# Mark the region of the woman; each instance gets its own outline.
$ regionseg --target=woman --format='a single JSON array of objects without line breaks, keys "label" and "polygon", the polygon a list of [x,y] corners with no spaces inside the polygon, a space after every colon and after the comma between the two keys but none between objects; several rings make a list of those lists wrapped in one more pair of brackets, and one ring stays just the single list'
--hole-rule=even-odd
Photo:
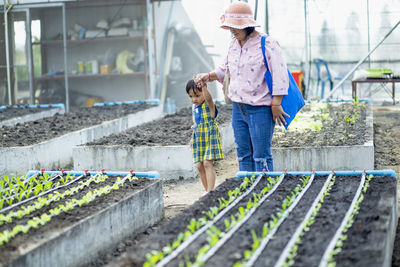
[{"label": "woman", "polygon": [[261,48],[261,34],[254,29],[259,26],[253,18],[252,8],[246,2],[235,2],[230,4],[225,13],[221,18],[222,28],[229,29],[234,37],[231,41],[225,63],[212,72],[197,74],[195,78],[196,83],[202,83],[217,80],[222,83],[227,69],[229,69],[230,77],[228,96],[232,101],[233,108],[232,115],[232,122],[240,171],[273,171],[273,162],[271,150],[272,136],[276,122],[280,125],[287,124],[284,117],[289,115],[285,113],[281,106],[282,97],[288,93],[289,81],[286,65],[278,42],[269,36],[265,40],[266,56],[273,81],[273,98],[270,94],[264,76],[266,69]]}]

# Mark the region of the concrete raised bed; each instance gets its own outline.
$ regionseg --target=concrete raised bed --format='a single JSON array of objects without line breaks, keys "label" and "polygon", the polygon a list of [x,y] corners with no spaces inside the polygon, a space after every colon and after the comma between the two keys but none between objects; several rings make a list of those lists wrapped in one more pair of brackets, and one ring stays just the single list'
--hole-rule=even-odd
[{"label": "concrete raised bed", "polygon": [[17,124],[18,123],[24,123],[26,122],[38,120],[43,118],[50,117],[57,113],[61,114],[65,113],[65,109],[64,106],[57,106],[52,108],[43,110],[36,113],[28,114],[23,116],[17,117],[2,121],[0,121],[0,127],[7,126],[13,126]]},{"label": "concrete raised bed", "polygon": [[152,108],[132,114],[110,121],[105,122],[101,124],[73,132],[38,144],[21,147],[16,147],[0,148],[0,174],[11,173],[21,174],[33,169],[38,169],[42,168],[49,169],[58,169],[72,164],[72,150],[74,146],[81,145],[111,134],[121,132],[127,129],[162,117],[163,114],[161,105]]},{"label": "concrete raised bed", "polygon": [[[121,170],[132,169],[140,171],[152,170],[153,169],[158,171],[163,179],[175,179],[179,177],[188,178],[197,176],[197,170],[192,160],[192,153],[189,145],[165,146],[138,146],[114,145],[112,146],[78,146],[73,149],[73,153],[74,169],[100,169]],[[232,128],[230,124],[221,125],[220,129],[222,140],[222,147],[225,154],[234,148],[234,140]]]},{"label": "concrete raised bed", "polygon": [[367,111],[365,136],[367,137],[367,141],[363,145],[343,146],[304,147],[295,147],[285,148],[273,147],[272,151],[274,159],[274,169],[277,171],[282,171],[286,169],[301,171],[306,171],[311,169],[324,170],[329,170],[333,169],[338,170],[349,170],[374,169],[374,155],[373,132],[373,113],[370,105],[368,105]]},{"label": "concrete raised bed", "polygon": [[162,184],[160,179],[151,178],[155,180],[143,188],[127,194],[122,198],[103,209],[100,210],[87,217],[77,221],[64,227],[48,230],[43,233],[39,233],[31,235],[28,241],[16,248],[12,256],[7,259],[2,259],[2,266],[85,266],[98,256],[98,254],[110,247],[116,245],[132,234],[138,233],[150,226],[156,223],[162,218],[163,212],[163,205]]}]

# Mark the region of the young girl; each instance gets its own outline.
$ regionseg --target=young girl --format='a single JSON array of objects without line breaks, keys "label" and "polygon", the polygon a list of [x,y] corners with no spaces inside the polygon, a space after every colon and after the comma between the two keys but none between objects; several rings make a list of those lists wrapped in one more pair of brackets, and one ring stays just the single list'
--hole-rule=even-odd
[{"label": "young girl", "polygon": [[189,80],[186,86],[186,91],[193,106],[192,108],[193,118],[193,132],[191,142],[193,161],[196,165],[200,176],[201,181],[206,191],[204,195],[213,190],[215,185],[216,175],[213,165],[214,160],[220,160],[224,158],[221,146],[220,132],[216,120],[218,111],[208,90],[205,83],[202,84],[202,88],[198,88],[194,80]]}]

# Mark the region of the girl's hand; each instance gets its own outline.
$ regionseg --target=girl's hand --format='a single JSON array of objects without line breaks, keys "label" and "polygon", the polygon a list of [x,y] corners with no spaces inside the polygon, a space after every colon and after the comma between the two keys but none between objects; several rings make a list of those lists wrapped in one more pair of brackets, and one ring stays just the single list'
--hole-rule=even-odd
[{"label": "girl's hand", "polygon": [[192,148],[193,143],[193,139],[191,137],[190,142],[190,147]]},{"label": "girl's hand", "polygon": [[285,125],[287,124],[285,119],[284,116],[289,117],[291,116],[286,113],[285,113],[281,105],[272,105],[271,108],[272,113],[274,122],[279,124],[279,126],[282,126],[284,123]]}]

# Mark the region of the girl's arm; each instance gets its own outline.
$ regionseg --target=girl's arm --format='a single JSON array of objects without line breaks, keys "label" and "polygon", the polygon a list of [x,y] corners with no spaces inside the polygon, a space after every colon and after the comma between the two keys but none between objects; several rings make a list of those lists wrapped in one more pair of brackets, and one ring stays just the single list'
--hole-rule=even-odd
[{"label": "girl's arm", "polygon": [[206,85],[205,84],[202,88],[202,92],[206,102],[209,108],[211,116],[212,116],[214,119],[216,114],[215,109],[215,105],[213,101],[213,99],[209,91],[208,90]]}]

